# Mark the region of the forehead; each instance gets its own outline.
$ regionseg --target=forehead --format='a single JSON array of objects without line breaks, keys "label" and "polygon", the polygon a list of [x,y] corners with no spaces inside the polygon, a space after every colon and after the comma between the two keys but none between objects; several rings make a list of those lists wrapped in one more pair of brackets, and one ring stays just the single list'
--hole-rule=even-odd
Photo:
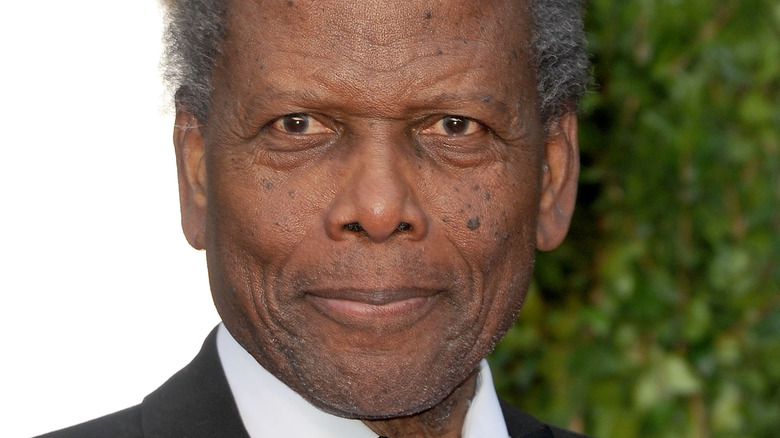
[{"label": "forehead", "polygon": [[439,95],[446,89],[469,89],[472,94],[513,96],[525,100],[535,97],[535,80],[530,60],[530,27],[525,0],[454,1],[320,0],[230,0],[227,16],[228,32],[215,78],[215,85],[227,85],[236,95],[254,92],[285,94],[293,89],[300,95],[301,84],[306,84],[306,91],[314,100],[347,92],[368,104],[384,105],[411,94],[420,95],[428,92]]},{"label": "forehead", "polygon": [[452,35],[479,29],[481,33],[488,34],[497,29],[489,29],[490,21],[505,25],[512,23],[525,25],[526,17],[529,13],[528,0],[475,0],[471,1],[453,0],[363,0],[359,1],[349,0],[227,0],[229,22],[245,17],[252,22],[277,23],[292,30],[302,28],[317,27],[328,30],[319,37],[338,34],[351,34],[379,45],[389,44],[421,30],[427,33],[443,32]]}]

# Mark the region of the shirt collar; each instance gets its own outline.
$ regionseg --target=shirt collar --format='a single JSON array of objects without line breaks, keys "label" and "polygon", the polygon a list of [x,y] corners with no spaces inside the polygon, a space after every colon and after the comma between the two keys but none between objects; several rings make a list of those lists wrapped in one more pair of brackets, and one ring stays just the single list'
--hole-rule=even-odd
[{"label": "shirt collar", "polygon": [[[220,324],[217,335],[217,347],[221,363],[244,425],[250,437],[284,436],[291,438],[310,438],[314,436],[324,438],[376,438],[377,434],[359,420],[342,418],[322,411],[314,406],[258,364],[255,359],[238,344],[224,326]],[[480,371],[475,395],[471,402],[463,427],[462,438],[495,437],[509,437],[487,363],[483,360],[480,365]]]}]

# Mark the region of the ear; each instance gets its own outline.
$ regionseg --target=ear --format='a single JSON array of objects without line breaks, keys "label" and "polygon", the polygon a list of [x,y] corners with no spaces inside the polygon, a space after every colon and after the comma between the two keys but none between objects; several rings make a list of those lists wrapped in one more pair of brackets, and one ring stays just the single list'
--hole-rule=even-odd
[{"label": "ear", "polygon": [[543,178],[537,232],[537,248],[541,250],[551,250],[558,246],[563,240],[568,231],[576,199],[579,170],[579,153],[577,135],[577,116],[573,113],[566,113],[547,130],[545,157],[543,164]]},{"label": "ear", "polygon": [[176,155],[179,190],[183,231],[190,245],[197,249],[205,249],[206,188],[205,149],[198,119],[182,106],[177,105],[177,109],[173,137]]}]

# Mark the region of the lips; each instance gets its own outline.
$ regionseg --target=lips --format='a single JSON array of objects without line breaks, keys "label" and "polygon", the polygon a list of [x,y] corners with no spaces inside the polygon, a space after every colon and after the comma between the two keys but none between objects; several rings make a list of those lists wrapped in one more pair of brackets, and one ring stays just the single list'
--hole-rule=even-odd
[{"label": "lips", "polygon": [[384,322],[411,322],[424,316],[433,307],[433,303],[444,292],[438,289],[418,288],[398,288],[396,289],[333,289],[311,290],[305,291],[305,297],[320,312],[337,322],[349,324],[360,323],[367,323],[374,324]]}]

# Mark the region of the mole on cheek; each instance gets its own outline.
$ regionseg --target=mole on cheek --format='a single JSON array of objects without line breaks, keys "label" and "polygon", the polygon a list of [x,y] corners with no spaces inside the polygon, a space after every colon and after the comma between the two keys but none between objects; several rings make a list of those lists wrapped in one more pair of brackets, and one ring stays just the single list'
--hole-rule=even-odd
[{"label": "mole on cheek", "polygon": [[418,159],[422,159],[423,157],[423,151],[421,145],[418,143],[416,143],[415,146],[415,155]]},{"label": "mole on cheek", "polygon": [[480,222],[479,217],[473,217],[475,218],[470,218],[467,222],[467,228],[471,230],[475,230],[479,228],[480,226]]}]

